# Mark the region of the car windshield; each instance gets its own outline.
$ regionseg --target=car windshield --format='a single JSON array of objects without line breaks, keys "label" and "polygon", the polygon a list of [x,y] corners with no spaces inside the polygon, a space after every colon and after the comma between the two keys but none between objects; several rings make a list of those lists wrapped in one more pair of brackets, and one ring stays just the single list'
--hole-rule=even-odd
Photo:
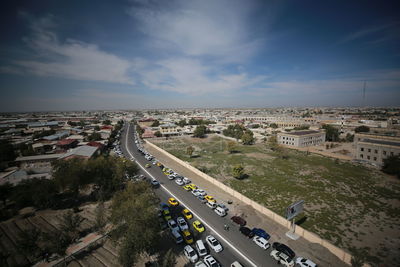
[{"label": "car windshield", "polygon": [[219,245],[218,241],[214,239],[215,240],[211,240],[212,245],[215,246]]},{"label": "car windshield", "polygon": [[197,223],[197,227],[202,228],[204,226],[200,223]]},{"label": "car windshield", "polygon": [[192,258],[195,254],[194,250],[190,250],[192,251],[189,251],[189,254]]}]

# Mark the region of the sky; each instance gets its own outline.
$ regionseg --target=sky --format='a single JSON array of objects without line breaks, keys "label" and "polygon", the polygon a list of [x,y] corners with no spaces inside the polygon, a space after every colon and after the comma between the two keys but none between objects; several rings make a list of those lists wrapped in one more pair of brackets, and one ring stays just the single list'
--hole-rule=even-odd
[{"label": "sky", "polygon": [[[63,1],[59,0],[23,1],[14,0],[3,3],[0,13],[0,112],[123,109],[200,108],[239,108],[345,106],[400,106],[400,9],[397,1],[344,1],[338,0],[316,1],[304,0],[300,1],[204,0],[130,0]],[[364,83],[367,92],[363,98]]]}]

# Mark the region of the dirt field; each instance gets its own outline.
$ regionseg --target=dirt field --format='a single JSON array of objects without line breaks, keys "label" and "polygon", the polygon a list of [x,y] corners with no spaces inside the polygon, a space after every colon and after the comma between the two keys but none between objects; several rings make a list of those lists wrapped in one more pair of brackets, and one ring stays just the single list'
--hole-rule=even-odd
[{"label": "dirt field", "polygon": [[[359,253],[366,256],[367,260],[375,265],[380,263],[389,266],[397,265],[397,257],[400,253],[400,234],[398,230],[400,225],[400,183],[397,179],[385,175],[374,169],[370,169],[347,162],[342,162],[321,156],[293,150],[285,150],[285,157],[261,144],[250,146],[237,145],[236,153],[228,154],[226,147],[226,140],[218,137],[209,137],[205,139],[186,138],[166,140],[157,140],[156,144],[183,160],[190,162],[193,166],[222,181],[236,190],[282,215],[289,204],[300,199],[306,200],[304,218],[299,218],[302,227],[314,232],[337,245],[348,250],[354,254]],[[231,169],[234,164],[242,164],[248,177],[242,181],[232,178]],[[196,149],[191,158],[186,153],[186,149],[190,144]]]}]

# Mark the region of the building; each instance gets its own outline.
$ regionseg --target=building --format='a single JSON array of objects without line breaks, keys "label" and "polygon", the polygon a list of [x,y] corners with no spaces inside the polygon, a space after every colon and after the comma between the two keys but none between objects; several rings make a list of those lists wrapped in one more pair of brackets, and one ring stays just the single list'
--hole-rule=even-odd
[{"label": "building", "polygon": [[62,159],[67,160],[73,158],[89,159],[99,154],[100,152],[99,148],[95,146],[91,146],[85,145],[84,146],[80,146],[73,149],[62,155],[59,159]]},{"label": "building", "polygon": [[370,164],[378,166],[382,166],[384,159],[390,156],[395,156],[400,155],[400,137],[371,134],[362,133],[364,134],[355,134],[354,142],[356,149],[355,155],[356,159],[361,161],[370,163]]},{"label": "building", "polygon": [[44,155],[39,155],[29,156],[17,157],[15,161],[20,168],[25,170],[32,169],[47,169],[51,168],[51,162],[56,160],[65,154],[46,154]]},{"label": "building", "polygon": [[286,132],[277,134],[277,138],[278,144],[295,147],[303,147],[314,146],[319,145],[325,142],[325,132],[323,131],[305,130],[304,131]]},{"label": "building", "polygon": [[169,124],[163,124],[158,127],[160,127],[160,131],[163,136],[178,135],[179,133],[176,125],[171,123],[167,123]]},{"label": "building", "polygon": [[59,140],[56,145],[58,150],[63,151],[65,151],[72,148],[76,147],[78,145],[79,141],[75,139],[61,139],[63,140]]}]

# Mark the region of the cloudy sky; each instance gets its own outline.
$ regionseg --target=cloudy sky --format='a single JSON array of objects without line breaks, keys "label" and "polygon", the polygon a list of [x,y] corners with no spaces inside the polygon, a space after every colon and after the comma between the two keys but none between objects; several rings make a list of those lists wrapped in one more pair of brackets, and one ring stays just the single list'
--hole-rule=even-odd
[{"label": "cloudy sky", "polygon": [[0,12],[1,41],[0,46],[0,111],[31,111],[54,110],[217,107],[335,106],[359,106],[363,104],[362,91],[366,80],[366,93],[365,104],[371,106],[398,106],[400,101],[400,11],[396,1],[310,1],[190,0],[74,1],[42,0],[38,1],[5,1]]}]

